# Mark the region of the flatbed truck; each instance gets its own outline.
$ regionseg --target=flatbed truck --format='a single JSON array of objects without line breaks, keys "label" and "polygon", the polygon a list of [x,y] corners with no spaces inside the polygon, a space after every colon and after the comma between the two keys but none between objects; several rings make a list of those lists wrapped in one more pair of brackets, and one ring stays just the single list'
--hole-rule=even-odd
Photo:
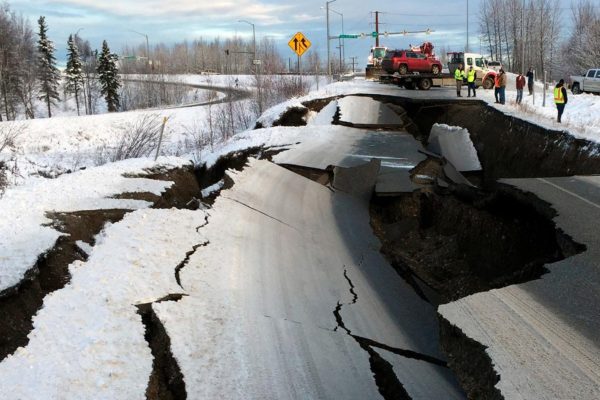
[{"label": "flatbed truck", "polygon": [[[419,89],[424,90],[428,90],[434,87],[455,87],[456,83],[454,75],[449,73],[431,74],[433,73],[414,73],[401,75],[397,73],[392,74],[382,74],[379,78],[381,82],[389,83],[393,83],[401,87],[411,90]],[[476,79],[476,86],[479,87],[482,83],[482,79]],[[467,85],[465,82],[463,85]]]}]

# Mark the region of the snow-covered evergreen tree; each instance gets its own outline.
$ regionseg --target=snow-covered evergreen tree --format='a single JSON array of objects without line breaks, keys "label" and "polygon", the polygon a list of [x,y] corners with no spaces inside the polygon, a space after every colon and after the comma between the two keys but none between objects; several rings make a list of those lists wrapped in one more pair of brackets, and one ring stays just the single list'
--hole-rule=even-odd
[{"label": "snow-covered evergreen tree", "polygon": [[54,103],[54,100],[59,100],[59,96],[58,89],[60,77],[60,73],[56,66],[56,59],[54,55],[54,44],[48,39],[47,34],[48,29],[45,21],[45,17],[41,16],[38,21],[39,28],[38,37],[38,77],[40,84],[40,99],[46,101],[48,112],[48,117],[51,117],[51,107]]},{"label": "snow-covered evergreen tree", "polygon": [[73,93],[75,97],[78,115],[80,115],[79,100],[79,94],[81,93],[83,86],[83,73],[82,64],[79,53],[78,47],[74,40],[72,35],[70,35],[68,41],[68,48],[66,74],[66,89],[68,93]]},{"label": "snow-covered evergreen tree", "polygon": [[101,85],[101,94],[104,95],[107,106],[109,112],[117,112],[120,105],[120,100],[118,90],[121,85],[118,74],[118,69],[117,64],[118,59],[117,55],[111,53],[106,41],[104,39],[102,46],[102,50],[98,60],[98,65],[97,69],[99,81]]}]

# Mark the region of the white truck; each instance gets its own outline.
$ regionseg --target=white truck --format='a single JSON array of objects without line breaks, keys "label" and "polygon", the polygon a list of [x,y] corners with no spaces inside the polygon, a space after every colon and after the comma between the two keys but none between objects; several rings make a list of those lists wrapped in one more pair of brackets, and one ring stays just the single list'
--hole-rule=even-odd
[{"label": "white truck", "polygon": [[571,83],[570,87],[573,94],[578,94],[586,92],[595,93],[600,93],[600,68],[593,69],[589,69],[586,73],[581,76],[570,76]]},{"label": "white truck", "polygon": [[488,61],[480,54],[475,53],[453,52],[448,52],[448,68],[450,73],[453,74],[458,65],[462,64],[467,71],[472,66],[476,72],[476,80],[477,86],[483,86],[484,89],[490,89],[494,87],[495,78],[497,73],[495,69],[488,67]]}]

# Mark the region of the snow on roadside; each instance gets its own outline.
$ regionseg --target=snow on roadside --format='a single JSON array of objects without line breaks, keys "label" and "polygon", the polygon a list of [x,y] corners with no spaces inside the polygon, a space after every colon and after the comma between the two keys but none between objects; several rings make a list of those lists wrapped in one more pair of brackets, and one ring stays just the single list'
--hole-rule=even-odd
[{"label": "snow on roadside", "polygon": [[65,288],[46,296],[43,307],[33,319],[34,329],[29,335],[29,344],[19,349],[0,363],[0,391],[6,399],[47,399],[51,398],[133,400],[144,399],[153,359],[150,349],[144,338],[144,326],[135,305],[154,301],[170,294],[183,293],[175,279],[175,268],[193,246],[204,241],[196,229],[204,222],[205,214],[201,211],[154,209],[131,212],[119,223],[110,225],[98,236],[96,244],[87,262],[77,261],[70,265],[71,281]]},{"label": "snow on roadside", "polygon": [[112,196],[127,192],[149,192],[159,195],[173,183],[142,178],[125,178],[123,174],[141,174],[145,169],[161,166],[176,168],[189,163],[185,159],[160,157],[157,164],[149,159],[133,159],[63,175],[56,179],[30,178],[22,185],[8,190],[0,200],[0,286],[0,292],[17,284],[35,263],[39,255],[52,248],[61,233],[45,225],[51,222],[46,216],[47,212],[66,212],[82,210],[107,209],[136,209],[149,207],[151,203],[145,201],[110,198]]},{"label": "snow on roadside", "polygon": [[523,100],[521,105],[516,104],[516,74],[507,73],[506,105],[495,104],[494,90],[477,90],[477,96],[488,102],[493,107],[504,113],[533,123],[548,129],[565,131],[574,137],[600,143],[600,96],[589,94],[574,95],[568,90],[568,100],[561,124],[556,122],[557,112],[553,96],[554,85],[550,84],[546,92],[546,107],[543,106],[543,84],[536,82],[534,96],[529,96],[525,86]]},{"label": "snow on roadside", "polygon": [[190,131],[202,129],[207,111],[205,107],[195,107],[178,109],[128,112],[76,117],[54,117],[50,119],[38,119],[26,121],[2,122],[1,124],[15,124],[23,127],[22,132],[15,141],[15,150],[12,154],[5,150],[0,156],[0,160],[16,159],[18,176],[16,183],[20,184],[30,176],[41,173],[52,175],[103,164],[109,161],[111,149],[117,147],[122,137],[135,123],[146,115],[158,115],[160,120],[164,117],[169,117],[165,130],[165,139],[162,154],[177,155],[189,152],[184,143],[193,141]]}]

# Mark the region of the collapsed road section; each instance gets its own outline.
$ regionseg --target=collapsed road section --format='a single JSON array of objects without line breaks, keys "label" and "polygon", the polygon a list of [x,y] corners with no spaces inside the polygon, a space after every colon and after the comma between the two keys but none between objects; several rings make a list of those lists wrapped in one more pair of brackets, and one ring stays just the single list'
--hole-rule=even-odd
[{"label": "collapsed road section", "polygon": [[[316,398],[323,399],[394,399],[535,398],[597,398],[598,345],[593,304],[597,304],[594,230],[577,218],[580,229],[565,219],[576,215],[568,207],[570,198],[581,200],[590,216],[600,199],[589,195],[600,187],[593,179],[578,178],[495,181],[500,176],[518,176],[522,167],[496,167],[498,159],[477,131],[450,128],[437,133],[437,149],[429,133],[440,107],[449,107],[442,122],[451,122],[453,104],[401,105],[408,100],[359,96],[317,104],[309,121],[299,108],[291,120],[307,122],[305,141],[297,128],[278,128],[278,134],[294,138],[283,152],[265,152],[259,147],[231,154],[196,172],[199,186],[187,174],[160,205],[157,197],[169,184],[157,182],[136,186],[118,179],[119,190],[102,188],[102,204],[200,206],[199,210],[151,209],[131,212],[97,236],[87,259],[71,263],[69,285],[48,295],[34,318],[28,343],[0,362],[0,393],[35,399],[47,397],[137,399],[183,398],[280,399]],[[552,170],[540,162],[527,174],[545,174]],[[465,142],[470,145],[469,162],[460,162]],[[577,293],[578,284],[592,301],[590,308]],[[433,110],[427,123],[414,118]],[[267,156],[272,161],[247,159],[254,154]],[[595,161],[591,156],[584,168],[593,168]],[[460,133],[460,146],[449,135]],[[585,270],[585,281],[576,274]]]},{"label": "collapsed road section", "polygon": [[[464,398],[464,394],[443,361],[444,357],[437,344],[438,330],[435,308],[421,299],[393,270],[378,251],[378,241],[373,235],[369,222],[368,202],[345,193],[331,190],[267,161],[253,161],[241,172],[232,173],[233,187],[222,192],[213,205],[209,224],[201,230],[210,244],[193,254],[179,275],[188,295],[177,302],[164,302],[153,306],[171,339],[172,351],[186,379],[186,389],[200,398],[263,398],[296,399],[301,397],[358,399],[375,398],[391,390],[385,382],[400,382],[410,398]],[[340,328],[332,309],[338,303],[345,304],[338,314],[346,328],[363,341],[359,342]],[[388,365],[388,377],[396,380],[386,380],[379,366]],[[375,356],[370,352],[378,352],[381,361],[369,360]],[[401,349],[407,352],[391,353],[389,349]],[[388,351],[375,347],[377,343]],[[436,364],[427,360],[442,360]]]},{"label": "collapsed road section", "polygon": [[[372,136],[384,133],[368,131],[384,127],[344,115],[344,110],[360,109],[360,100],[341,102],[331,122],[351,126],[355,120],[362,129],[334,135],[322,134],[319,147],[303,143],[273,159],[289,167],[315,171],[327,171],[329,165],[356,165],[355,156],[360,153],[364,159],[379,158],[382,165],[371,206],[373,226],[383,244],[383,251],[399,273],[424,300],[436,305],[461,299],[441,307],[441,343],[449,359],[448,365],[455,371],[469,398],[533,398],[543,392],[546,398],[597,398],[599,355],[598,337],[589,327],[598,325],[598,317],[583,311],[591,304],[582,305],[583,298],[596,299],[591,290],[598,277],[580,259],[593,260],[595,252],[587,250],[594,239],[582,240],[595,230],[582,222],[577,230],[571,224],[555,223],[562,220],[553,209],[561,196],[566,211],[572,202],[582,202],[596,211],[598,186],[594,178],[540,178],[548,175],[567,176],[574,173],[598,173],[600,165],[596,144],[571,138],[561,132],[550,132],[477,103],[459,104],[437,100],[429,103],[374,95],[384,108],[394,106],[407,131],[425,146],[430,144],[430,132],[437,122],[459,124],[461,128],[447,127],[456,137],[456,143],[440,144],[456,154],[444,154],[460,162],[473,156],[460,148],[464,142],[476,150],[476,162],[469,161],[464,169],[475,166],[480,170],[463,175],[444,158],[413,144],[411,148],[428,157],[410,159],[406,151],[387,153],[402,132],[388,131],[378,147],[370,144]],[[393,192],[380,185],[389,168],[401,169],[401,157],[411,166],[406,174],[395,174],[404,182],[401,186],[396,178]],[[578,265],[591,281],[579,286],[571,268],[569,274],[553,265]],[[567,286],[572,294],[585,287],[589,296],[560,296],[560,288]],[[550,379],[540,376],[550,366],[539,361],[550,359],[556,367]],[[508,180],[497,184],[498,177],[541,177]],[[519,341],[504,333],[508,328],[518,332]],[[565,369],[565,363],[571,365],[566,376],[560,377],[559,370]],[[373,111],[374,116],[388,115],[386,125],[393,114]],[[528,282],[496,291],[490,289]],[[485,125],[483,117],[496,122]],[[535,380],[536,385],[526,384],[527,380]]]}]

